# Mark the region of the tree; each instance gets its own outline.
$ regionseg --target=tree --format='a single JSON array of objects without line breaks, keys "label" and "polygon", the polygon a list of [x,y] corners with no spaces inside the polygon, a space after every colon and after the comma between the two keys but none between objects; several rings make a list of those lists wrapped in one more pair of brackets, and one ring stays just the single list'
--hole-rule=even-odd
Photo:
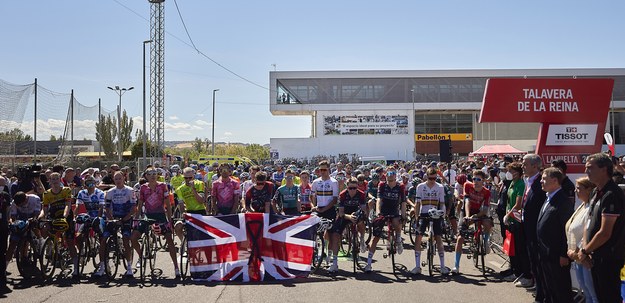
[{"label": "tree", "polygon": [[18,128],[13,128],[15,129],[3,132],[0,132],[0,141],[33,141],[33,139],[31,135],[25,134],[22,130]]},{"label": "tree", "polygon": [[[136,137],[138,138],[131,146],[130,150],[133,158],[142,158],[143,156],[143,142],[142,137]],[[157,148],[158,147],[149,140],[147,140],[146,149],[146,157],[150,158],[152,154]]]},{"label": "tree", "polygon": [[202,139],[198,137],[196,137],[192,143],[193,148],[197,153],[201,153],[203,149],[204,143]]},{"label": "tree", "polygon": [[212,144],[211,140],[210,140],[207,138],[204,139],[205,146],[205,150],[209,150],[210,148],[211,142]]},{"label": "tree", "polygon": [[58,140],[56,136],[55,135],[51,135],[49,141],[57,141]]},{"label": "tree", "polygon": [[120,128],[122,151],[126,150],[131,146],[132,142],[132,137],[131,137],[133,126],[133,121],[127,115],[126,110],[124,110],[121,117],[121,121]]},{"label": "tree", "polygon": [[117,124],[114,118],[103,116],[105,115],[100,115],[99,120],[96,124],[96,139],[100,144],[101,148],[104,152],[106,156],[110,158],[114,155],[116,150],[116,146],[113,139],[117,136]]}]

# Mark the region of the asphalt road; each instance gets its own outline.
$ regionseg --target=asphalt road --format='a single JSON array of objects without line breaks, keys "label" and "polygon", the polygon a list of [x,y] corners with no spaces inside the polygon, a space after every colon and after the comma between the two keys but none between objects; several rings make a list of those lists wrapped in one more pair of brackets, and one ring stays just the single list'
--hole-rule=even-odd
[{"label": "asphalt road", "polygon": [[[44,283],[36,279],[24,279],[19,276],[15,263],[11,263],[8,268],[11,293],[0,296],[9,302],[201,302],[273,302],[280,300],[287,302],[329,302],[339,300],[343,302],[379,302],[391,300],[398,302],[532,302],[533,298],[527,290],[515,287],[512,283],[501,281],[496,273],[503,269],[504,260],[494,252],[486,256],[487,273],[485,278],[464,255],[461,262],[461,275],[451,276],[442,276],[437,271],[432,278],[427,275],[427,269],[423,268],[423,275],[411,276],[408,271],[415,266],[414,251],[408,239],[405,239],[405,250],[396,259],[403,269],[397,276],[393,274],[390,259],[383,258],[382,248],[378,248],[374,260],[372,273],[352,272],[352,260],[345,257],[339,259],[339,274],[331,276],[324,270],[308,278],[280,282],[246,283],[214,283],[196,282],[189,280],[181,281],[174,279],[173,267],[166,251],[159,252],[157,266],[163,270],[162,276],[144,284],[135,279],[127,279],[119,278],[109,282],[106,278],[94,279],[87,276],[78,281],[74,281],[70,278],[58,278],[50,283]],[[454,252],[446,252],[446,266],[453,267]],[[435,266],[439,264],[438,256],[435,256]]]}]

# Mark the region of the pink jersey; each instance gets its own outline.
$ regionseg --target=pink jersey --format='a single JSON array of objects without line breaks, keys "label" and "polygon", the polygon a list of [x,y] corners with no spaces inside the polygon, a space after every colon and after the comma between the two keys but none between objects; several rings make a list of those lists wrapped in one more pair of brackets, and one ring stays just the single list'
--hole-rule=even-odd
[{"label": "pink jersey", "polygon": [[143,205],[146,213],[165,213],[165,205],[168,201],[169,196],[169,192],[166,183],[157,182],[157,184],[154,190],[150,188],[148,183],[143,184],[140,189],[140,200],[143,201]]}]

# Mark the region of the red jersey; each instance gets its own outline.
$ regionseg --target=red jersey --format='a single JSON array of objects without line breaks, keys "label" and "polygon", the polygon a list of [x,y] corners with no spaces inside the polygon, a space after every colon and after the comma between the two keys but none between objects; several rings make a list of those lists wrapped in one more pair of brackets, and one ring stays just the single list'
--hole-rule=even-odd
[{"label": "red jersey", "polygon": [[483,187],[479,192],[475,190],[474,184],[470,182],[466,182],[464,185],[464,197],[469,199],[471,215],[479,212],[482,206],[486,207],[490,207],[490,197],[491,193],[487,188]]}]

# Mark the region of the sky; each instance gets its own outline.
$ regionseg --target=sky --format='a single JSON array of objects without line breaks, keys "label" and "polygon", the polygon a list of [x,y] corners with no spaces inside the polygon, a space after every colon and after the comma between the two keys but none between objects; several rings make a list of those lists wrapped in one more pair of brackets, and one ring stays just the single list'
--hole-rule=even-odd
[{"label": "sky", "polygon": [[[212,123],[212,91],[216,88],[215,141],[268,144],[271,138],[302,138],[311,136],[310,116],[272,116],[269,110],[269,72],[275,69],[279,71],[480,69],[549,68],[625,68],[625,1],[326,1],[238,1],[176,0],[191,39],[187,35],[173,0],[165,0],[165,141],[192,140],[197,137],[210,139]],[[81,104],[94,107],[101,98],[103,108],[114,110],[120,99],[106,86],[136,87],[123,96],[122,105],[138,127],[142,122],[142,42],[150,38],[150,7],[147,0],[101,0],[19,1],[1,0],[0,5],[0,27],[3,33],[0,42],[0,79],[15,84],[30,84],[37,78],[39,85],[55,92],[68,93],[72,90]],[[94,134],[87,130],[86,138],[95,138]],[[205,55],[198,54],[192,44]],[[244,80],[227,71],[240,75]]]}]

